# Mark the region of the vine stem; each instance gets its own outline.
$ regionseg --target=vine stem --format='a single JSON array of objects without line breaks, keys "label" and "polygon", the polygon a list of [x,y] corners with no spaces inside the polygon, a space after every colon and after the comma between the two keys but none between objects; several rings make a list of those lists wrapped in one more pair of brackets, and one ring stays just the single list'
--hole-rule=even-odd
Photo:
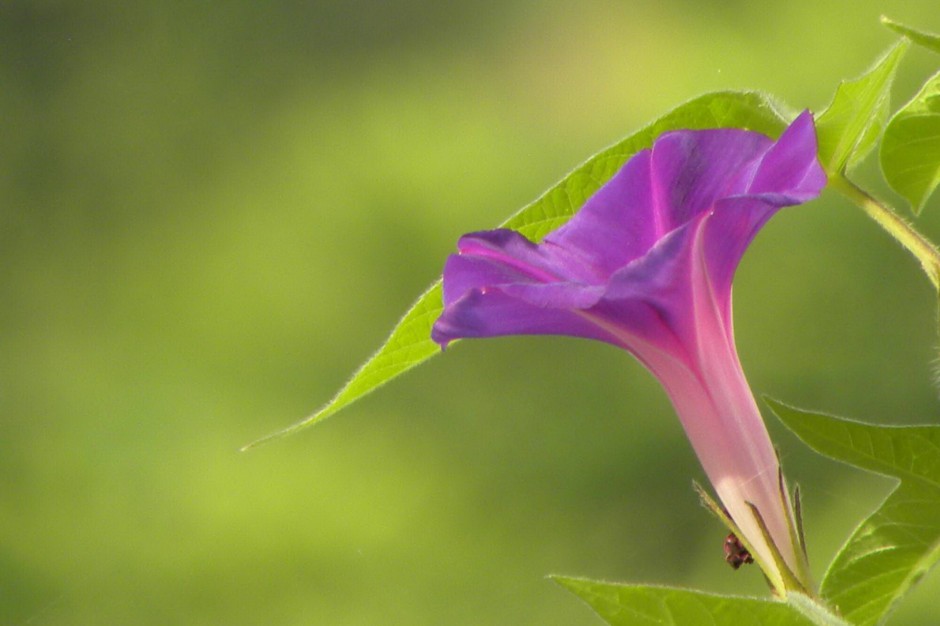
[{"label": "vine stem", "polygon": [[940,253],[936,246],[886,204],[879,200],[840,174],[830,177],[829,184],[865,211],[865,213],[875,221],[890,234],[919,261],[935,289],[940,290]]},{"label": "vine stem", "polygon": [[787,603],[798,612],[813,623],[819,626],[851,626],[851,624],[833,612],[827,607],[818,601],[814,599],[799,593],[790,593],[787,597]]}]

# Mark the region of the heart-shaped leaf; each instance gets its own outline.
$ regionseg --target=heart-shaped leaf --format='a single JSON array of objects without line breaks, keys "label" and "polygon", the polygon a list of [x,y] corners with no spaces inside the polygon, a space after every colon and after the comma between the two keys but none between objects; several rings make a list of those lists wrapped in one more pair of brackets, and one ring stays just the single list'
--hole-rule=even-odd
[{"label": "heart-shaped leaf", "polygon": [[807,412],[767,399],[769,405],[785,425],[814,450],[839,461],[899,480],[899,484],[879,508],[857,528],[832,562],[821,585],[822,596],[854,625],[867,626],[881,623],[900,598],[940,559],[940,426],[895,426],[871,425],[823,414]]},{"label": "heart-shaped leaf", "polygon": [[793,605],[778,601],[720,595],[684,589],[666,587],[616,584],[573,578],[555,577],[556,581],[578,596],[611,626],[719,626],[809,626],[823,622],[807,618]]},{"label": "heart-shaped leaf", "polygon": [[886,127],[880,150],[881,167],[886,180],[894,190],[908,201],[915,213],[919,213],[927,200],[940,182],[940,72],[929,79],[919,93],[893,116]]}]

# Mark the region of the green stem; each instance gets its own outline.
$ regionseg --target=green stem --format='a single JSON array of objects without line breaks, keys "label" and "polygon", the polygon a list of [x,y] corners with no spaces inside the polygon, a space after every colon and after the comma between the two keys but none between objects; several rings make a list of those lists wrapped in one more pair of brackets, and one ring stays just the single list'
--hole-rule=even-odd
[{"label": "green stem", "polygon": [[888,205],[878,200],[842,175],[833,175],[828,183],[861,208],[904,247],[915,256],[936,289],[940,290],[940,254],[935,245],[901,217]]},{"label": "green stem", "polygon": [[848,622],[833,612],[827,607],[818,601],[814,599],[799,593],[790,593],[787,597],[787,603],[805,617],[818,626],[852,626]]}]

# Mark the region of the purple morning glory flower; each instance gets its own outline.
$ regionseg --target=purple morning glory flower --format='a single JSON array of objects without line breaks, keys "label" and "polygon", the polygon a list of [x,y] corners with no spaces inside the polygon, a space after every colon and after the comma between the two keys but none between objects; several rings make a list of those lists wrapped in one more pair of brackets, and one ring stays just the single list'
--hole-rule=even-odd
[{"label": "purple morning glory flower", "polygon": [[804,111],[775,142],[762,134],[738,129],[682,130],[662,134],[651,148],[635,155],[563,226],[537,244],[508,229],[471,233],[458,240],[459,253],[448,258],[443,275],[444,311],[433,327],[432,339],[443,346],[456,339],[521,334],[569,335],[604,341],[629,351],[657,377],[669,396],[694,449],[720,499],[776,591],[785,595],[788,584],[773,555],[776,550],[799,583],[809,588],[803,553],[795,538],[793,512],[780,480],[778,459],[740,365],[733,338],[731,295],[733,274],[750,241],[778,209],[815,199],[827,182],[818,160],[813,116]]}]

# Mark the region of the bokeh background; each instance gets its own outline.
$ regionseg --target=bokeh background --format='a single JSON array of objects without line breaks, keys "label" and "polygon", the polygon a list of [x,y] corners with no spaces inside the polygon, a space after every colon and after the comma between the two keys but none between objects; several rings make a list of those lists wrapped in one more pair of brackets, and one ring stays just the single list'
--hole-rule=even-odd
[{"label": "bokeh background", "polygon": [[[696,94],[717,89],[766,89],[795,107],[822,108],[840,79],[860,74],[895,38],[876,21],[879,14],[940,31],[936,2],[577,2],[392,0],[388,2],[34,2],[0,3],[0,624],[462,625],[505,624],[599,625],[589,609],[545,577],[553,573],[761,595],[766,591],[757,570],[733,572],[722,560],[723,529],[699,506],[690,484],[703,476],[661,389],[639,365],[609,346],[558,338],[516,338],[464,343],[314,429],[246,454],[239,446],[298,420],[329,398],[437,274],[460,233],[495,225],[593,153]],[[858,210],[828,191],[821,200],[780,213],[759,236],[738,273],[735,297],[739,351],[755,390],[801,406],[890,423],[938,421],[936,298],[914,262]],[[788,473],[803,488],[811,555],[817,576],[857,521],[885,496],[891,483],[817,458],[768,417]],[[936,622],[940,576],[936,572],[901,606],[895,624]],[[912,49],[895,86],[896,101],[910,97],[938,60]],[[940,239],[940,206],[935,198],[917,224]],[[877,188],[877,171],[870,160],[856,175]]]}]

